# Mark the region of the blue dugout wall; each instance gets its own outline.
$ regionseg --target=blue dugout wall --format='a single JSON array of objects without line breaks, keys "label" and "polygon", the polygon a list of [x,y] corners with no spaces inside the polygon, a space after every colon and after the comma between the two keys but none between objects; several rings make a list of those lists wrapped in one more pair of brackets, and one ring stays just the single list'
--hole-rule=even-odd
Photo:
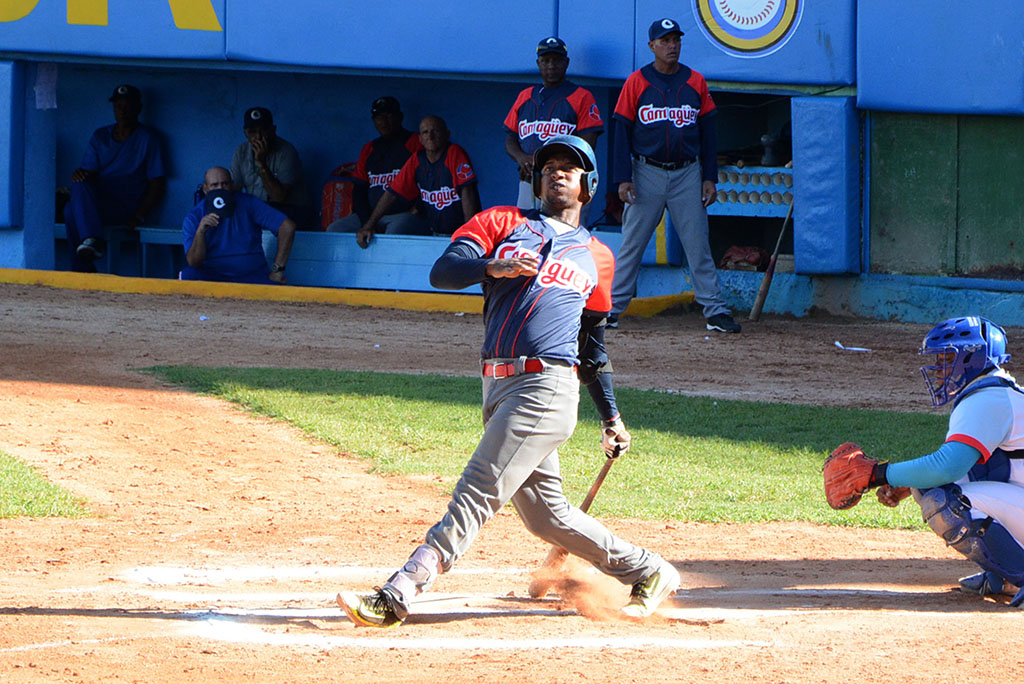
[{"label": "blue dugout wall", "polygon": [[[309,192],[316,195],[328,172],[338,163],[353,160],[363,142],[375,135],[366,110],[371,99],[388,92],[402,99],[410,129],[428,112],[447,118],[455,140],[467,148],[477,168],[484,206],[511,201],[515,190],[514,169],[502,150],[501,121],[520,87],[536,82],[533,50],[539,37],[557,33],[570,44],[570,75],[593,89],[608,116],[623,77],[650,60],[646,32],[652,19],[668,15],[679,21],[685,31],[682,60],[703,72],[714,88],[804,96],[793,102],[793,137],[798,194],[794,228],[798,270],[810,273],[857,272],[861,228],[858,108],[901,111],[1024,114],[1024,8],[1018,0],[994,0],[981,9],[953,0],[831,0],[717,1],[596,0],[586,3],[528,0],[510,9],[457,0],[423,13],[419,2],[396,0],[383,7],[345,1],[292,0],[285,8],[271,0],[9,0],[0,6],[0,123],[0,144],[9,152],[0,167],[0,225],[18,227],[44,221],[53,201],[45,179],[64,186],[94,128],[112,121],[105,95],[119,82],[135,82],[147,94],[143,119],[165,135],[169,165],[169,194],[154,223],[177,225],[206,166],[226,163],[241,138],[238,121],[245,108],[258,103],[274,110],[281,135],[296,144],[303,158]],[[46,265],[45,240],[0,230],[3,265]],[[54,112],[38,106],[36,63],[58,62]],[[855,84],[856,108],[848,98],[816,97]],[[812,175],[808,169],[819,157],[841,161]],[[602,137],[598,159],[605,162],[608,135]]]}]

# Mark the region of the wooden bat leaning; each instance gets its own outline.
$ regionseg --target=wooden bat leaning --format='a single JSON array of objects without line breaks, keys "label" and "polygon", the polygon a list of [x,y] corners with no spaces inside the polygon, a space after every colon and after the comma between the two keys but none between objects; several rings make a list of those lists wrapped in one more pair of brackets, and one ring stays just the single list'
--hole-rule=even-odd
[{"label": "wooden bat leaning", "polygon": [[791,201],[788,210],[776,244],[765,273],[753,306],[748,318],[749,321],[757,321],[760,315],[768,293],[771,284],[782,239],[793,210],[793,204]]},{"label": "wooden bat leaning", "polygon": [[[556,580],[555,575],[567,557],[568,553],[565,549],[557,546],[552,546],[544,562],[529,586],[528,591],[531,598],[541,598],[545,596]],[[605,462],[579,508],[584,513],[588,511],[596,495],[618,455],[618,446],[614,456],[607,457]]]}]

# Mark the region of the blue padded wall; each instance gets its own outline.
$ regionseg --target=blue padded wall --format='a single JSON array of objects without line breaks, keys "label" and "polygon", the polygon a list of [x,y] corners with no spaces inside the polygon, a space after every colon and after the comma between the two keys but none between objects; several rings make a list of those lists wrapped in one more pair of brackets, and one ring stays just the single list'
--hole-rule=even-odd
[{"label": "blue padded wall", "polygon": [[653,57],[648,45],[648,28],[654,20],[667,16],[676,20],[685,32],[680,60],[703,74],[707,79],[757,83],[817,85],[851,85],[857,80],[855,70],[856,0],[780,0],[771,4],[772,12],[763,9],[769,5],[762,2],[734,3],[762,9],[765,23],[761,30],[742,30],[717,14],[717,3],[707,0],[692,0],[684,3],[661,0],[636,0],[635,57],[637,67],[651,62]]},{"label": "blue padded wall", "polygon": [[232,29],[228,32],[227,57],[233,59],[289,64],[464,73],[519,73],[535,71],[536,42],[556,31],[555,3],[550,0],[524,0],[513,6],[497,6],[472,0],[451,0],[426,6],[417,0],[393,0],[385,4],[370,4],[350,0],[331,2],[294,1],[284,10],[279,0],[226,0]]},{"label": "blue padded wall", "polygon": [[10,62],[0,62],[0,228],[21,225],[22,174],[24,154],[24,134],[22,128],[23,110],[21,65]]},{"label": "blue padded wall", "polygon": [[960,0],[861,0],[858,9],[857,63],[858,75],[858,106],[865,109],[938,113],[983,114],[1024,114],[1024,4],[1019,0],[993,0],[983,3],[971,3]]},{"label": "blue padded wall", "polygon": [[[623,79],[634,70],[634,4],[617,0],[593,0],[586,3],[559,3],[558,27],[559,35],[567,44],[570,60],[569,74],[591,77]],[[595,21],[595,17],[600,17],[600,21]]]},{"label": "blue padded wall", "polygon": [[0,3],[0,50],[143,58],[224,59],[224,36],[225,0],[110,0],[106,3],[87,0],[40,0],[25,16],[13,6],[28,7],[33,0],[20,0],[5,7],[5,3]]},{"label": "blue padded wall", "polygon": [[791,99],[793,140],[793,163],[794,187],[800,188],[793,207],[795,271],[803,275],[855,273],[860,272],[860,224],[861,208],[859,188],[859,118],[853,98],[799,97]]}]

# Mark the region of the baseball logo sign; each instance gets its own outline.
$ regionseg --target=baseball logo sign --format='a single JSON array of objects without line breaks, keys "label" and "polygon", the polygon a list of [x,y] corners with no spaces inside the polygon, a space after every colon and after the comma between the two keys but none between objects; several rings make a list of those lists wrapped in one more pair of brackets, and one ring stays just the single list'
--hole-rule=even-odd
[{"label": "baseball logo sign", "polygon": [[772,54],[786,44],[798,27],[806,0],[691,0],[698,27],[716,47],[733,56],[745,58],[756,58]]},{"label": "baseball logo sign", "polygon": [[226,205],[226,201],[223,197],[219,196],[213,199],[212,203],[215,209],[224,209]]}]

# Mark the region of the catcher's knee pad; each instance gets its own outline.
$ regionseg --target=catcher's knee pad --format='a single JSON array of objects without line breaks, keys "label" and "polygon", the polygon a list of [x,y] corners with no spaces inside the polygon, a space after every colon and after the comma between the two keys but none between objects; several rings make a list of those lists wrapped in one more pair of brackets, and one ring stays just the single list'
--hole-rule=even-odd
[{"label": "catcher's knee pad", "polygon": [[995,573],[1004,579],[1018,586],[1024,586],[1024,549],[1002,525],[990,518],[975,519],[970,516],[971,504],[957,485],[945,485],[922,492],[920,503],[924,519],[933,531],[945,540],[947,544],[984,569]]}]

